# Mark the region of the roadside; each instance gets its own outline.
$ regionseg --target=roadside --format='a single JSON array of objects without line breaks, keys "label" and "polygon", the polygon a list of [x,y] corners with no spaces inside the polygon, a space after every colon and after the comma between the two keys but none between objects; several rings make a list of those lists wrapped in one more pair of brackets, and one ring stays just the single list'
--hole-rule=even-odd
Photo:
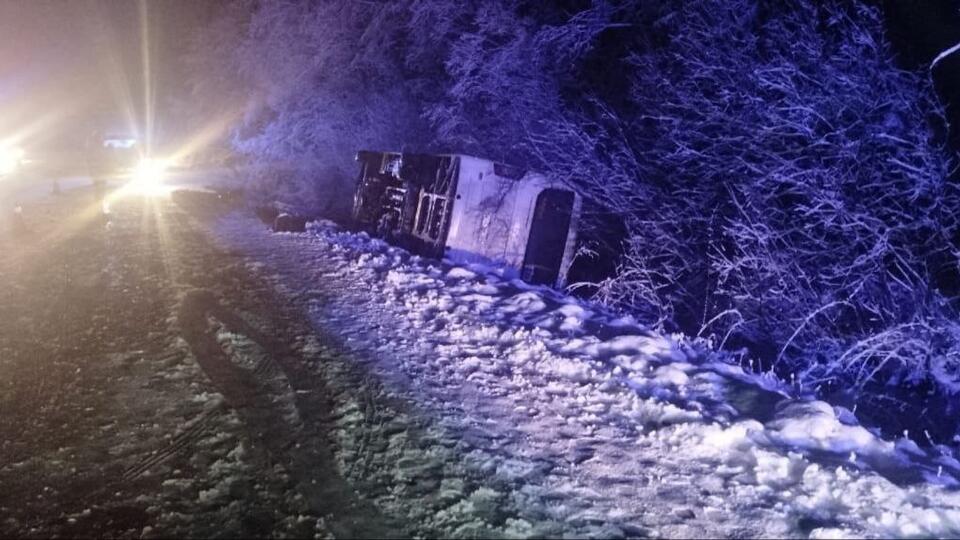
[{"label": "roadside", "polygon": [[[252,217],[233,213],[211,222],[213,237],[226,249],[244,256],[248,269],[271,283],[280,296],[306,313],[312,327],[332,334],[323,346],[345,361],[315,365],[330,388],[356,388],[333,396],[335,451],[344,475],[360,487],[373,478],[382,489],[363,489],[386,513],[438,536],[471,537],[839,537],[953,536],[960,532],[960,465],[947,447],[923,451],[907,439],[883,440],[859,424],[852,412],[821,402],[794,398],[779,382],[724,363],[701,344],[655,333],[632,320],[552,290],[507,279],[494,268],[454,265],[421,257],[327,222],[312,223],[306,233],[271,233]],[[362,368],[367,385],[341,377],[345,367]]]}]

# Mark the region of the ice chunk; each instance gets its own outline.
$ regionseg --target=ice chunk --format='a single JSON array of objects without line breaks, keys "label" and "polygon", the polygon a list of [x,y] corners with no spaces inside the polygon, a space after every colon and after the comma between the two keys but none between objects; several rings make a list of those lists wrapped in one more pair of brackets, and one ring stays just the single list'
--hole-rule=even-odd
[{"label": "ice chunk", "polygon": [[446,274],[448,278],[455,280],[467,280],[476,278],[476,274],[468,269],[461,267],[455,267],[450,270]]},{"label": "ice chunk", "polygon": [[831,406],[823,401],[809,401],[807,402],[791,402],[781,408],[776,417],[768,426],[771,431],[771,436],[782,443],[801,448],[812,448],[832,451],[846,454],[852,451],[863,452],[879,445],[877,438],[861,426],[847,425],[840,422]]}]

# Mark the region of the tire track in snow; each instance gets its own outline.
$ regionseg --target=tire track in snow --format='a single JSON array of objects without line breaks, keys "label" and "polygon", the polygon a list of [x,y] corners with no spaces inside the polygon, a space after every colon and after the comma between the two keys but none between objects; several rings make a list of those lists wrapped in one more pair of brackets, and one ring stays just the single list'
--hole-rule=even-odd
[{"label": "tire track in snow", "polygon": [[189,423],[189,427],[174,437],[169,446],[129,467],[123,472],[123,480],[132,481],[152,468],[164,463],[208,434],[212,421],[222,416],[223,412],[219,407],[202,414]]},{"label": "tire track in snow", "polygon": [[[252,325],[223,305],[214,293],[208,290],[194,290],[186,293],[181,301],[177,316],[180,329],[198,363],[224,397],[227,405],[240,413],[253,441],[286,467],[295,479],[297,490],[306,499],[313,510],[329,515],[327,523],[335,535],[350,537],[387,537],[399,530],[372,505],[356,496],[351,485],[338,475],[325,434],[322,430],[326,407],[321,391],[323,385],[305,369],[303,360],[288,346]],[[240,367],[236,354],[227,353],[211,326],[212,321],[235,336],[249,341],[264,354],[251,370]],[[294,418],[284,413],[281,402],[285,399],[292,401],[297,410]]]}]

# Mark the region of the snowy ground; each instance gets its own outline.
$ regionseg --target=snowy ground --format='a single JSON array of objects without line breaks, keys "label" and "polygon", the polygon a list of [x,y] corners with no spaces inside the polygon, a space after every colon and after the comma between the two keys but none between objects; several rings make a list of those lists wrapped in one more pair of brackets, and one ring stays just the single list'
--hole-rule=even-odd
[{"label": "snowy ground", "polygon": [[774,382],[715,361],[704,346],[656,334],[633,322],[550,290],[508,281],[490,269],[458,267],[427,260],[322,221],[303,234],[271,234],[261,223],[222,204],[133,197],[117,200],[105,218],[91,191],[82,189],[24,203],[28,233],[13,235],[0,227],[0,466],[0,536],[207,537],[211,536],[422,537],[582,537],[957,536],[960,532],[960,466],[945,449],[921,450],[905,440],[883,441],[858,425],[852,413],[819,402],[796,400]]},{"label": "snowy ground", "polygon": [[506,280],[490,269],[457,267],[417,257],[360,234],[349,233],[328,222],[315,223],[306,234],[272,234],[256,221],[234,214],[213,225],[214,237],[232,252],[244,255],[248,269],[272,283],[280,295],[306,311],[313,326],[335,335],[332,358],[313,367],[331,387],[356,386],[335,395],[332,432],[340,471],[386,514],[406,524],[407,533],[462,537],[489,536],[852,537],[953,536],[960,534],[960,466],[944,448],[924,452],[908,441],[884,441],[858,425],[852,413],[821,402],[792,399],[772,381],[746,375],[740,368],[719,363],[701,346],[658,335],[629,320],[613,318],[600,309],[549,290]]},{"label": "snowy ground", "polygon": [[[333,465],[313,429],[288,429],[276,435],[270,428],[283,425],[286,404],[261,398],[269,393],[252,391],[245,407],[236,403],[215,377],[223,368],[215,355],[199,357],[216,328],[205,320],[200,325],[192,308],[202,307],[230,320],[228,309],[204,304],[211,290],[235,298],[230,308],[275,324],[277,339],[285,337],[287,313],[273,302],[273,292],[263,284],[249,280],[232,257],[210,247],[188,216],[168,201],[131,197],[114,201],[110,216],[103,216],[91,189],[79,188],[58,197],[25,200],[23,213],[27,231],[14,234],[4,213],[0,219],[0,391],[0,537],[198,537],[329,536],[358,527],[322,517],[331,513],[330,505],[309,498],[316,493],[301,484],[323,478],[327,499],[352,500],[334,474],[325,474]],[[315,477],[305,477],[296,460],[308,460]],[[310,445],[310,452],[296,452],[294,436]],[[337,515],[349,518],[359,513],[337,509]],[[266,380],[276,377],[272,369],[260,370]]]}]

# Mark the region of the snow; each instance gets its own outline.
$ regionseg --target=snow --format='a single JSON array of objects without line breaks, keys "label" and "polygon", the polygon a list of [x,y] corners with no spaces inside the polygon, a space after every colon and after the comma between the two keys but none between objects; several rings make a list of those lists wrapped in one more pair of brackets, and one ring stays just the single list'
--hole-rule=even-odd
[{"label": "snow", "polygon": [[872,452],[889,450],[890,443],[884,444],[860,425],[844,425],[830,405],[821,401],[811,401],[803,403],[789,403],[777,414],[777,418],[767,426],[769,434],[784,445],[790,445],[800,448],[811,448],[827,450],[837,453],[862,452]]},{"label": "snow", "polygon": [[[339,463],[344,475],[362,482],[374,477],[392,487],[374,501],[381,509],[443,536],[670,536],[865,537],[956,536],[960,533],[960,467],[948,448],[924,450],[906,441],[884,441],[860,425],[852,412],[821,401],[793,397],[787,384],[722,362],[701,342],[656,333],[633,320],[551,290],[504,279],[497,269],[427,260],[324,221],[309,224],[307,233],[274,235],[252,220],[233,214],[213,226],[217,241],[246,255],[248,267],[303,305],[313,325],[346,337],[334,346],[349,369],[361,367],[383,387],[376,391],[407,405],[379,406],[382,457],[367,457],[363,468],[355,464],[373,442],[361,435],[371,413],[361,397],[346,391],[334,406]],[[342,369],[318,361],[317,370],[331,376]],[[231,335],[221,333],[222,342],[242,347]],[[318,300],[313,288],[336,292]],[[216,501],[219,492],[200,494]]]}]

